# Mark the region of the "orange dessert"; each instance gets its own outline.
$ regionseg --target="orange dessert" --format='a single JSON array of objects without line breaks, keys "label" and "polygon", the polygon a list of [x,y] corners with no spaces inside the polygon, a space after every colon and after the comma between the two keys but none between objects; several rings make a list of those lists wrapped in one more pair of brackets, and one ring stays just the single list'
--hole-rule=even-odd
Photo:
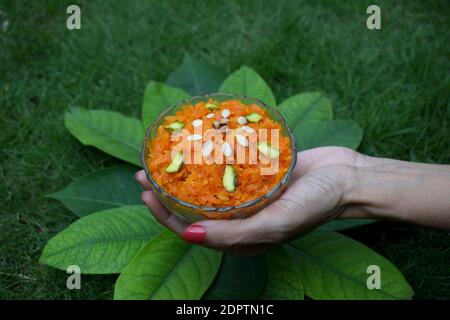
[{"label": "orange dessert", "polygon": [[[174,114],[166,116],[148,145],[146,164],[153,179],[169,194],[183,201],[199,206],[219,207],[236,206],[263,196],[274,188],[283,178],[287,172],[292,161],[291,141],[279,123],[271,119],[267,111],[256,104],[245,104],[237,99],[220,102],[211,100],[207,102],[199,102],[193,105],[187,104]],[[262,174],[262,169],[269,166],[268,162],[277,161],[277,171],[270,174]],[[250,159],[251,147],[256,145],[258,152],[252,163]],[[237,147],[245,152],[245,162],[237,158]],[[184,141],[190,148],[187,153],[185,143],[183,151],[173,152]],[[272,134],[277,130],[277,148],[273,147]],[[223,140],[216,134],[215,136],[204,134],[208,129],[222,135]],[[201,163],[192,161],[195,150]],[[221,152],[218,159],[217,150]],[[230,131],[234,134],[229,136]]]}]

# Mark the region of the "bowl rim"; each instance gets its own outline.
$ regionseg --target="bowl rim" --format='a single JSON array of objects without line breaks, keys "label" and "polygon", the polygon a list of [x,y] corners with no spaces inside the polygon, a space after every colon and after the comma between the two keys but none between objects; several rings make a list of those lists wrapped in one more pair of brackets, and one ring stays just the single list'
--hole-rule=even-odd
[{"label": "bowl rim", "polygon": [[[256,98],[244,95],[219,92],[208,94],[193,96],[187,99],[178,100],[174,105],[168,107],[147,127],[145,136],[143,141],[141,153],[141,163],[147,178],[155,190],[160,193],[169,198],[176,203],[180,205],[191,209],[203,211],[210,213],[218,212],[219,213],[225,213],[234,210],[248,208],[264,200],[268,199],[282,187],[287,184],[297,162],[297,142],[291,128],[281,112]],[[146,157],[147,144],[150,140],[150,133],[153,127],[180,105],[186,104],[194,100],[208,98],[214,99],[214,96],[227,96],[231,99],[250,99],[255,101],[266,109],[276,114],[281,118],[291,142],[291,149],[292,155],[291,162],[287,171],[281,180],[269,191],[265,194],[257,198],[238,205],[222,207],[217,207],[196,205],[177,198],[169,193],[153,179],[147,166]]]}]

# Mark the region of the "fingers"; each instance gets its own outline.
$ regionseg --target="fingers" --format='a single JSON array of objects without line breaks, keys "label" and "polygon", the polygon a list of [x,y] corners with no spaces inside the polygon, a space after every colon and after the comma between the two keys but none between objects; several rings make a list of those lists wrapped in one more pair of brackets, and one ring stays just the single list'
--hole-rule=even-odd
[{"label": "fingers", "polygon": [[[268,250],[270,246],[266,244],[256,245],[251,244],[247,246],[240,246],[236,248],[229,247],[225,242],[223,245],[217,245],[220,240],[212,241],[208,241],[206,238],[206,229],[200,224],[193,224],[187,227],[186,223],[183,222],[177,218],[175,214],[170,213],[157,198],[153,191],[144,191],[141,196],[142,200],[147,206],[157,221],[180,236],[185,240],[191,243],[202,244],[212,248],[218,249],[240,255],[256,255]],[[217,232],[212,229],[210,230],[214,235]]]},{"label": "fingers", "polygon": [[147,206],[150,210],[150,211],[158,221],[169,229],[181,236],[182,236],[184,230],[186,226],[183,222],[178,219],[175,214],[170,213],[157,198],[153,191],[144,191],[141,196],[142,200]]},{"label": "fingers", "polygon": [[152,190],[144,171],[141,170],[136,173],[135,178],[143,188],[150,191],[144,191],[141,195],[142,200],[147,206],[158,222],[179,235],[185,240],[191,243],[201,244],[208,247],[238,254],[251,255],[260,253],[265,251],[276,243],[280,243],[286,240],[288,236],[290,226],[286,221],[286,215],[287,211],[292,210],[286,202],[278,200],[250,218],[237,220],[206,220],[189,225],[178,219],[176,215],[169,212],[159,200]]},{"label": "fingers", "polygon": [[[279,199],[250,218],[239,220],[211,220],[198,222],[188,227],[183,234],[184,239],[191,242],[201,243],[206,246],[226,251],[239,251],[247,247],[284,243],[293,237],[305,233],[336,215],[335,209],[340,199],[339,185],[324,172],[324,176],[306,175],[294,183]],[[195,233],[196,237],[190,238],[191,232]]]},{"label": "fingers", "polygon": [[277,201],[250,218],[239,220],[207,220],[195,223],[186,228],[183,234],[183,238],[187,241],[191,242],[200,243],[206,246],[221,250],[234,252],[245,251],[245,247],[251,247],[256,246],[267,249],[268,245],[281,243],[287,239],[290,235],[289,229],[290,229],[289,221],[286,221],[285,211],[290,210],[289,205],[284,204],[284,201]]},{"label": "fingers", "polygon": [[150,182],[148,180],[144,171],[145,170],[141,170],[136,172],[135,177],[136,181],[146,190],[150,190],[151,188]]}]

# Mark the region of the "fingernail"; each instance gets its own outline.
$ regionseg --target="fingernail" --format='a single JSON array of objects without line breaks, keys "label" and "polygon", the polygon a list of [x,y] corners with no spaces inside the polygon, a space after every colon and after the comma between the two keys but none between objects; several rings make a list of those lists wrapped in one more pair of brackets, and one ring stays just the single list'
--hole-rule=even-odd
[{"label": "fingernail", "polygon": [[136,181],[137,180],[138,180],[139,171],[137,171],[134,176]]},{"label": "fingernail", "polygon": [[184,230],[183,235],[183,239],[188,242],[193,243],[204,243],[206,239],[206,230],[203,226],[199,225],[190,225]]},{"label": "fingernail", "polygon": [[144,198],[143,200],[145,191],[143,192],[141,192],[140,197],[141,201],[144,202]]}]

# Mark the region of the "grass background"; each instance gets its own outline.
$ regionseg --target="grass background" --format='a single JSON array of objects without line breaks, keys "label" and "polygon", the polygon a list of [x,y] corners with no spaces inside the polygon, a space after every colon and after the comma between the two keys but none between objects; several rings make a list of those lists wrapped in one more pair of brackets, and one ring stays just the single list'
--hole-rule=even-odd
[{"label": "grass background", "polygon": [[[39,255],[47,240],[74,220],[75,216],[57,202],[45,197],[87,172],[120,162],[94,149],[81,146],[63,126],[63,112],[72,105],[115,110],[138,117],[146,81],[153,79],[163,81],[180,62],[185,52],[190,52],[195,58],[212,63],[230,72],[244,63],[254,68],[268,81],[279,101],[299,92],[320,89],[333,99],[337,117],[355,119],[366,131],[360,151],[371,155],[426,162],[450,163],[450,9],[448,1],[297,1],[293,0],[275,1],[76,1],[82,9],[82,30],[70,31],[65,28],[66,7],[74,1],[20,1],[0,0],[0,25],[7,19],[10,27],[0,33],[0,163],[0,298],[13,299],[78,299],[110,299],[115,276],[82,276],[82,290],[69,291],[65,288],[66,274],[38,264]],[[385,222],[345,232],[351,236],[369,245],[396,264],[415,290],[417,299],[435,299],[450,298],[450,234],[417,227]],[[382,30],[370,31],[365,26],[367,5],[377,3],[382,9]]]}]

